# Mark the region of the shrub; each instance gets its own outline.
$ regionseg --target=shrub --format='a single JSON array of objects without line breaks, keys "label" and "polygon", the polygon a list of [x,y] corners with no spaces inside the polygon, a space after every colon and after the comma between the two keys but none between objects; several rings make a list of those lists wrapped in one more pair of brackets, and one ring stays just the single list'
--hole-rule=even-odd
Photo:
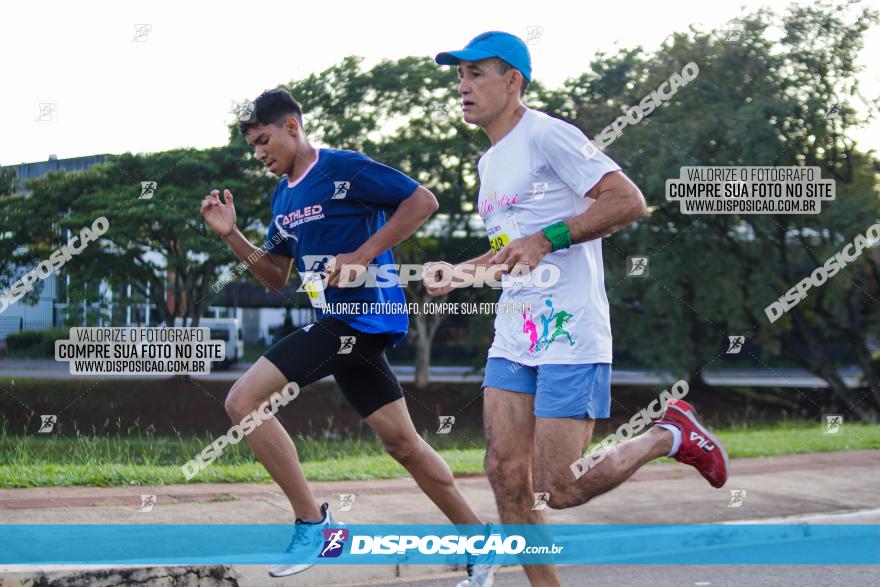
[{"label": "shrub", "polygon": [[6,341],[9,356],[14,357],[45,358],[54,358],[55,340],[68,338],[69,329],[56,328],[55,329],[24,331],[7,335]]}]

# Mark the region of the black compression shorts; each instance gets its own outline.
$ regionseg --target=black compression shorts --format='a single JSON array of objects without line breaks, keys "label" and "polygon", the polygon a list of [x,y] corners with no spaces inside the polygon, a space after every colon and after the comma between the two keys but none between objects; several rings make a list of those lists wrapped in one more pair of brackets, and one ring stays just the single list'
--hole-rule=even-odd
[{"label": "black compression shorts", "polygon": [[266,351],[264,357],[275,365],[286,377],[289,382],[294,382],[301,388],[328,375],[332,374],[344,395],[361,416],[365,418],[383,406],[403,397],[402,389],[385,356],[384,350],[388,344],[388,336],[384,334],[369,334],[358,331],[338,319],[327,317],[288,335]]}]

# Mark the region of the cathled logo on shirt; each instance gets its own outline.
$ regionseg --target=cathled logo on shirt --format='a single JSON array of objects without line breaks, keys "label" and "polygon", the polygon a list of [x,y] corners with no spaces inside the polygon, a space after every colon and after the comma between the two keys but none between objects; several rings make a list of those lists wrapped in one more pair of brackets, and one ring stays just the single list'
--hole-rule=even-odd
[{"label": "cathled logo on shirt", "polygon": [[288,232],[290,229],[303,223],[321,219],[325,217],[322,206],[316,203],[315,205],[307,206],[293,211],[287,214],[276,215],[274,221],[277,229],[285,236],[297,240],[297,238],[292,232]]},{"label": "cathled logo on shirt", "polygon": [[279,232],[284,238],[291,239],[298,242],[298,238],[295,233],[289,232],[284,228],[280,222],[282,220],[287,216],[285,215],[277,215],[274,220],[274,223]]}]

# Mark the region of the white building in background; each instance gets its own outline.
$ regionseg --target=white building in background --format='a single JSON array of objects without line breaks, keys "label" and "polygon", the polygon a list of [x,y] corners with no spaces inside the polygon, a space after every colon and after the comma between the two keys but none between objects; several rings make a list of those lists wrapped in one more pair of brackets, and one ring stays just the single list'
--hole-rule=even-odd
[{"label": "white building in background", "polygon": [[[6,308],[0,315],[0,344],[9,334],[27,330],[40,330],[63,326],[68,305],[67,293],[70,279],[63,269],[45,279],[34,289],[41,289],[34,304],[24,298]],[[206,309],[205,318],[237,318],[241,321],[245,341],[250,344],[262,342],[269,343],[273,340],[273,331],[284,323],[286,309],[274,307],[244,308],[238,307],[211,306]],[[90,305],[93,310],[103,306],[108,310],[99,314],[96,323],[89,326],[156,325],[156,316],[154,303],[125,304],[123,313],[119,307],[118,298],[106,282],[99,284],[98,300]],[[17,172],[19,190],[26,193],[25,182],[30,179],[40,178],[51,172],[63,171],[70,172],[83,171],[108,159],[106,154],[64,159],[51,155],[47,161],[9,166]],[[313,322],[316,316],[311,308],[292,308],[291,313],[292,324],[297,327]],[[28,271],[29,268],[18,268],[10,283]],[[132,293],[130,285],[125,292],[129,299]]]}]

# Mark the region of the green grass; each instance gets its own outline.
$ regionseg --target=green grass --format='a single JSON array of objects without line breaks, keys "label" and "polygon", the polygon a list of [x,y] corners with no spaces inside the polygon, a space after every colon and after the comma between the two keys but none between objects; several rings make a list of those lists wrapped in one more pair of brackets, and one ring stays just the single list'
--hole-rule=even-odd
[{"label": "green grass", "polygon": [[842,433],[834,435],[822,433],[822,428],[814,423],[810,422],[784,428],[768,427],[753,429],[741,427],[720,431],[719,436],[727,449],[731,458],[740,458],[816,452],[829,452],[880,448],[880,425],[845,423]]},{"label": "green grass", "polygon": [[[93,436],[80,434],[72,437],[9,435],[5,429],[0,431],[0,484],[1,488],[82,485],[107,486],[168,484],[185,482],[180,466],[213,440],[207,437],[159,437],[138,429],[114,436]],[[842,434],[826,436],[815,422],[789,422],[774,426],[738,427],[718,431],[732,458],[880,448],[880,425],[846,423]],[[297,437],[295,441],[307,478],[318,481],[383,479],[405,476],[405,470],[384,453],[382,446],[375,438],[337,437],[330,434],[320,438]],[[255,459],[245,442],[228,448],[217,461],[190,482],[270,482],[269,476]],[[482,473],[484,447],[482,438],[478,432],[444,435],[425,435],[457,475]]]}]

